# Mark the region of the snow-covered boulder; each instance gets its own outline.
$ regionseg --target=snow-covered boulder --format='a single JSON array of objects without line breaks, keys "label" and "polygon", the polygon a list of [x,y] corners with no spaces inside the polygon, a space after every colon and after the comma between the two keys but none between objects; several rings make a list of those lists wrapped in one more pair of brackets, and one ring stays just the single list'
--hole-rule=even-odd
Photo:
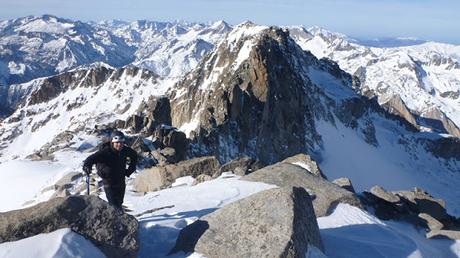
[{"label": "snow-covered boulder", "polygon": [[182,251],[187,252],[195,251],[207,257],[304,257],[308,250],[308,245],[312,245],[324,251],[323,244],[309,194],[302,188],[275,188],[263,191],[241,200],[227,205],[215,212],[205,216],[182,230],[171,253]]},{"label": "snow-covered boulder", "polygon": [[314,195],[313,204],[316,216],[324,216],[330,214],[338,203],[347,203],[358,207],[362,207],[360,200],[352,193],[318,176],[311,174],[305,169],[299,166],[287,163],[277,163],[254,172],[242,178],[243,180],[261,182],[277,185],[281,187],[303,187],[312,195]]},{"label": "snow-covered boulder", "polygon": [[11,241],[15,241],[43,233],[48,233],[63,228],[69,228],[88,239],[106,255],[109,257],[136,257],[139,249],[138,230],[138,222],[134,217],[114,208],[104,201],[94,196],[71,196],[67,198],[54,198],[47,202],[39,204],[29,208],[2,213],[0,213],[0,242]]}]

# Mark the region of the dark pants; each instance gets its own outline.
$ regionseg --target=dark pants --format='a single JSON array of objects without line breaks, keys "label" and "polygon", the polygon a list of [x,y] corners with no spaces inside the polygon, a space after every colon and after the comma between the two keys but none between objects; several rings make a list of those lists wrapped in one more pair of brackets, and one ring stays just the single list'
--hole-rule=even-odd
[{"label": "dark pants", "polygon": [[124,197],[125,191],[125,185],[119,186],[104,185],[104,189],[108,203],[116,207],[121,209]]}]

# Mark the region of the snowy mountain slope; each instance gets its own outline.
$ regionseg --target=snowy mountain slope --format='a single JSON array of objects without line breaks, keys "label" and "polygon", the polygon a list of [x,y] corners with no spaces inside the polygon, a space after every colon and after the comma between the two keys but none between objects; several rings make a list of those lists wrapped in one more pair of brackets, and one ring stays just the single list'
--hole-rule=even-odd
[{"label": "snowy mountain slope", "polygon": [[[171,101],[173,124],[179,127],[195,140],[191,153],[196,155],[214,154],[224,161],[245,153],[272,163],[297,152],[306,152],[316,159],[329,179],[345,176],[350,177],[359,192],[375,184],[394,190],[422,187],[435,196],[446,200],[448,211],[456,216],[460,214],[459,193],[457,189],[460,182],[459,170],[458,142],[435,132],[421,132],[386,112],[374,102],[357,94],[360,84],[331,61],[317,59],[303,50],[282,30],[246,23],[233,29],[204,60],[175,86],[176,80],[161,78],[149,71],[132,67],[117,68],[100,63],[79,68],[11,87],[8,99],[11,105],[18,105],[14,114],[0,123],[0,196],[11,196],[7,202],[0,202],[1,211],[23,207],[24,202],[29,201],[28,205],[48,199],[53,193],[41,191],[56,182],[62,175],[80,170],[82,161],[99,141],[93,134],[95,126],[126,118],[138,112],[139,105],[151,96],[167,95]],[[231,202],[272,186],[238,181],[232,174],[195,186],[182,182],[190,182],[190,178],[178,180],[173,188],[140,196],[128,190],[126,204],[136,214],[152,208],[172,204],[176,207],[140,216],[142,238],[141,257],[148,257],[152,253],[165,255],[174,242],[179,230],[203,215]],[[340,206],[331,216],[318,219],[322,235],[329,250],[326,254],[331,257],[340,257],[347,252],[363,257],[385,255],[393,257],[460,257],[460,242],[444,240],[426,240],[423,233],[406,224],[380,221],[373,216],[352,207]],[[70,256],[78,256],[74,245],[67,245],[67,240],[77,237],[56,231],[52,236],[43,236],[61,250],[70,250]],[[50,152],[57,146],[53,161],[34,162],[22,159],[39,150]],[[30,248],[38,240],[27,239],[32,242],[16,242],[11,245],[0,244],[0,253]],[[342,36],[328,35],[325,39],[340,41]],[[46,29],[59,32],[67,27],[51,27]],[[122,22],[113,22],[117,29],[127,25]],[[53,255],[48,252],[41,252],[45,258]]]},{"label": "snowy mountain slope", "polygon": [[[369,96],[377,96],[379,104],[388,104],[395,113],[399,114],[415,125],[422,127],[430,128],[439,132],[447,132],[456,136],[460,136],[460,119],[458,115],[460,110],[460,46],[430,42],[412,46],[388,48],[376,48],[363,46],[341,34],[335,33],[316,27],[307,30],[301,27],[290,27],[291,35],[302,48],[310,51],[319,58],[328,58],[338,63],[340,67],[349,73],[358,76],[361,82],[360,91]],[[407,117],[402,110],[406,109],[412,113],[413,119]],[[393,101],[395,97],[399,98],[396,105]]]},{"label": "snowy mountain slope", "polygon": [[[2,21],[0,31],[0,117],[11,115],[13,107],[7,104],[16,102],[6,97],[11,85],[25,82],[34,83],[29,80],[45,76],[51,76],[84,65],[89,65],[96,62],[103,62],[115,67],[129,65],[148,69],[162,76],[169,77],[180,77],[195,67],[198,63],[230,29],[229,25],[222,21],[211,24],[186,23],[182,22],[168,23],[145,21],[138,21],[130,23],[121,21],[107,21],[99,23],[87,23],[63,19],[49,15],[44,15],[39,17],[32,16],[13,20]],[[25,88],[25,85],[13,87]]]},{"label": "snowy mountain slope", "polygon": [[110,30],[116,35],[125,39],[128,44],[136,48],[134,55],[135,59],[133,65],[148,69],[162,76],[167,76],[176,77],[181,76],[195,67],[198,62],[203,58],[226,33],[232,28],[222,20],[209,25],[195,23],[175,22],[177,23],[145,21],[146,20],[129,23],[113,21],[108,21],[97,24],[100,27]]},{"label": "snowy mountain slope", "polygon": [[[70,146],[78,133],[93,131],[96,125],[102,125],[118,119],[125,119],[136,112],[139,105],[151,96],[163,95],[168,88],[172,86],[174,81],[161,79],[150,71],[137,68],[124,68],[116,69],[106,65],[101,64],[90,67],[72,70],[59,75],[40,79],[24,85],[25,93],[21,91],[21,86],[15,87],[16,98],[22,99],[20,106],[12,115],[0,123],[1,139],[0,161],[14,157],[25,157],[44,148],[48,152],[50,147],[56,147],[60,144]],[[44,145],[51,142],[51,145]]]},{"label": "snowy mountain slope", "polygon": [[4,21],[0,31],[0,59],[8,69],[6,80],[8,84],[25,82],[38,77],[47,76],[65,71],[80,65],[92,63],[98,61],[107,63],[114,66],[124,66],[133,60],[132,55],[135,49],[127,45],[123,39],[102,28],[93,27],[83,22],[68,20],[49,15],[45,15],[37,17],[32,16]]},{"label": "snowy mountain slope", "polygon": [[388,113],[373,101],[359,95],[354,89],[358,87],[352,77],[343,71],[333,62],[317,59],[311,54],[302,50],[286,33],[278,29],[246,23],[236,27],[211,54],[206,57],[193,72],[176,85],[171,96],[172,116],[173,125],[187,132],[193,140],[192,155],[216,155],[223,163],[243,154],[255,157],[267,163],[272,163],[300,152],[308,153],[319,162],[328,178],[350,177],[360,191],[378,183],[389,189],[411,188],[418,185],[437,197],[446,200],[449,212],[460,215],[459,192],[454,190],[460,182],[460,159],[456,151],[442,154],[440,150],[448,151],[449,144],[458,150],[458,142],[453,138],[444,138],[439,134],[421,132],[406,122]]}]

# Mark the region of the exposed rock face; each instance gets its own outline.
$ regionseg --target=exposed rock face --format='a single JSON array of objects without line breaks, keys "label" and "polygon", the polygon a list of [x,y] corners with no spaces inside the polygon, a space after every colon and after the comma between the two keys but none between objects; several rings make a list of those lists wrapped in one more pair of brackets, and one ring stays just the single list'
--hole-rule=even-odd
[{"label": "exposed rock face", "polygon": [[390,203],[397,203],[401,201],[401,199],[396,195],[392,193],[387,191],[383,188],[380,186],[375,186],[371,188],[371,193],[377,197],[381,199]]},{"label": "exposed rock face", "polygon": [[441,221],[448,219],[450,217],[447,213],[445,207],[445,202],[440,199],[436,199],[423,190],[415,187],[413,191],[399,191],[395,193],[406,200],[407,200],[410,207],[417,210],[421,213],[426,213],[437,219]]},{"label": "exposed rock face", "polygon": [[410,123],[415,126],[418,126],[416,119],[409,109],[407,107],[404,102],[398,95],[394,95],[386,102],[381,105],[386,108],[390,113],[397,115],[403,118]]},{"label": "exposed rock face", "polygon": [[303,187],[312,195],[314,208],[316,216],[325,216],[331,213],[338,203],[347,203],[362,208],[360,200],[352,193],[318,176],[310,174],[307,170],[295,165],[284,163],[278,163],[256,171],[242,178],[242,180],[254,181],[277,185],[281,187]]},{"label": "exposed rock face", "polygon": [[355,191],[351,181],[349,178],[340,178],[333,180],[333,183],[336,184],[342,188],[353,193],[355,193]]},{"label": "exposed rock face", "polygon": [[460,137],[460,131],[459,127],[440,110],[436,107],[433,107],[428,110],[423,112],[419,117],[418,122],[425,126],[430,127],[440,132],[444,133],[446,132],[456,137]]},{"label": "exposed rock face", "polygon": [[[29,102],[30,105],[46,102],[52,99],[61,93],[65,91],[70,87],[75,88],[77,85],[87,87],[95,86],[99,85],[105,81],[111,76],[115,69],[111,69],[103,66],[92,69],[88,70],[79,70],[72,72],[65,73],[55,76],[50,77],[44,80],[41,85],[39,89],[31,94]],[[75,78],[81,78],[79,80]],[[79,85],[80,81],[82,83]]]},{"label": "exposed rock face", "polygon": [[146,115],[146,119],[144,120],[145,132],[146,135],[152,135],[157,127],[163,124],[167,125],[171,125],[171,110],[170,103],[168,98],[163,96],[159,97],[151,96],[153,97],[149,97],[148,101],[141,104],[138,109],[138,113],[142,113]]},{"label": "exposed rock face", "polygon": [[264,165],[259,161],[247,156],[239,158],[238,158],[226,163],[219,168],[218,173],[214,174],[214,178],[218,176],[224,172],[232,172],[237,175],[243,176],[264,167]]},{"label": "exposed rock face", "polygon": [[309,244],[315,246],[321,250],[324,250],[316,219],[311,202],[311,198],[303,188],[275,188],[258,193],[239,201],[227,205],[213,213],[205,216],[182,230],[172,252],[184,251],[186,252],[195,251],[209,257],[305,257]]},{"label": "exposed rock face", "polygon": [[434,155],[443,158],[448,159],[452,158],[458,160],[460,160],[460,138],[454,137],[448,137],[444,138],[440,138],[436,140],[429,141],[427,142],[428,148]]},{"label": "exposed rock face", "polygon": [[153,157],[157,160],[159,166],[165,166],[169,164],[173,164],[177,162],[178,162],[178,158],[176,157],[176,153],[175,149],[168,147],[165,148],[160,150],[156,150],[152,152]]},{"label": "exposed rock face", "polygon": [[33,236],[42,233],[48,233],[61,228],[69,228],[93,242],[103,253],[109,257],[136,257],[139,247],[139,242],[137,234],[138,226],[137,220],[132,216],[124,213],[114,208],[104,201],[94,196],[73,196],[65,198],[55,198],[45,203],[42,203],[32,207],[20,210],[16,210],[4,213],[0,213],[0,241],[14,241]]},{"label": "exposed rock face", "polygon": [[[258,159],[267,164],[272,163],[301,152],[308,152],[319,139],[314,127],[313,106],[317,102],[308,96],[304,79],[298,75],[297,65],[309,66],[308,62],[316,60],[312,54],[306,54],[300,65],[291,60],[291,56],[302,50],[290,39],[288,34],[278,29],[272,28],[267,30],[252,41],[246,38],[235,43],[226,42],[220,45],[215,52],[202,62],[197,70],[184,79],[177,86],[179,90],[171,94],[171,116],[173,126],[179,126],[196,121],[199,126],[192,136],[194,143],[191,147],[191,156],[202,155],[215,155],[221,161],[225,162],[244,154]],[[237,57],[245,41],[253,43],[248,57],[239,67],[232,67],[232,63],[238,63]],[[233,50],[228,44],[237,44]],[[214,70],[209,68],[215,66]]]},{"label": "exposed rock face", "polygon": [[173,165],[167,165],[164,167],[154,167],[145,170],[138,174],[133,183],[134,189],[139,192],[143,192],[156,191],[171,185],[178,177],[191,176],[196,178],[200,175],[205,175],[212,176],[217,171],[220,166],[218,161],[215,157],[209,156],[211,157],[204,157],[183,161]]},{"label": "exposed rock face", "polygon": [[307,170],[311,173],[327,180],[327,178],[321,170],[317,163],[309,156],[309,155],[301,153],[303,154],[298,154],[294,156],[288,158],[282,161],[284,163],[289,163],[300,166]]},{"label": "exposed rock face", "polygon": [[177,162],[185,159],[187,142],[186,135],[182,132],[173,127],[164,125],[158,127],[154,133],[154,143],[158,149],[163,149],[169,147],[173,148],[175,152],[175,156],[174,158]]}]

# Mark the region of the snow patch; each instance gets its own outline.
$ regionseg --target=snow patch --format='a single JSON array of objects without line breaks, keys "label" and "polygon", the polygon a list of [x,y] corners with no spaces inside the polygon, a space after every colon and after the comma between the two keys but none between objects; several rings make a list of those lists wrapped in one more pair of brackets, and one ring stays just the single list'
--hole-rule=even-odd
[{"label": "snow patch", "polygon": [[0,257],[12,257],[20,258],[24,257],[45,258],[73,257],[77,258],[105,258],[106,256],[88,240],[82,236],[72,231],[68,228],[60,229],[50,233],[42,234],[12,242],[8,242],[0,244]]}]

